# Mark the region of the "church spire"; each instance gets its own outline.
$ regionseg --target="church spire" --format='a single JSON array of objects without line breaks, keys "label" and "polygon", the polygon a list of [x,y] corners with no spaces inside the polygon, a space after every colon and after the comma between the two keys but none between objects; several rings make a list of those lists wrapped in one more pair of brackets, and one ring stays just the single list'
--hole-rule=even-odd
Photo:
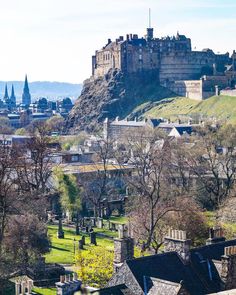
[{"label": "church spire", "polygon": [[6,82],[5,88],[5,92],[3,100],[4,99],[5,100],[9,99],[8,91],[7,84]]},{"label": "church spire", "polygon": [[25,106],[29,106],[31,102],[31,96],[29,91],[28,80],[27,76],[26,74],[25,79],[23,91],[22,98],[22,104],[27,105]]},{"label": "church spire", "polygon": [[28,83],[27,74],[26,73],[25,77],[24,90],[28,91],[27,90],[29,91]]},{"label": "church spire", "polygon": [[16,106],[16,99],[14,91],[14,87],[12,83],[11,95],[10,97],[11,103],[14,105],[12,106]]}]

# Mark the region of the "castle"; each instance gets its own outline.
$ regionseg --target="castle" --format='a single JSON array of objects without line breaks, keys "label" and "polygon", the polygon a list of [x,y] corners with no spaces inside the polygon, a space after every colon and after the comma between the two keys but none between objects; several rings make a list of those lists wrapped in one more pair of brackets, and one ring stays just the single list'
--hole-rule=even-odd
[{"label": "castle", "polygon": [[139,73],[147,71],[153,73],[160,85],[168,88],[177,94],[195,99],[203,99],[212,96],[221,89],[235,86],[236,66],[236,51],[231,57],[229,53],[223,54],[216,54],[210,49],[205,49],[201,51],[192,51],[191,39],[177,33],[177,35],[172,37],[159,38],[155,38],[153,28],[147,28],[147,32],[145,37],[139,38],[137,34],[128,34],[125,39],[122,35],[113,42],[109,38],[107,43],[101,50],[97,50],[92,58],[92,74],[95,79],[104,76],[111,69],[118,69],[127,74]]}]

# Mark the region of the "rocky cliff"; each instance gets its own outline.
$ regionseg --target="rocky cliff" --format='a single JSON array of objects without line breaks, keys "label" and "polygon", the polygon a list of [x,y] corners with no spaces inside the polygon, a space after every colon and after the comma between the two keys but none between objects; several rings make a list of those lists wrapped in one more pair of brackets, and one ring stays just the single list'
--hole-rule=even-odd
[{"label": "rocky cliff", "polygon": [[142,72],[130,75],[124,75],[120,70],[110,70],[104,77],[96,79],[92,77],[84,82],[83,89],[80,96],[76,102],[67,120],[66,125],[67,130],[70,130],[70,133],[74,133],[79,130],[96,131],[100,129],[105,118],[115,119],[118,116],[124,118],[130,114],[136,107],[145,102],[156,101],[172,96],[171,92],[164,88],[159,86],[158,79],[158,73],[154,71],[150,71]]}]

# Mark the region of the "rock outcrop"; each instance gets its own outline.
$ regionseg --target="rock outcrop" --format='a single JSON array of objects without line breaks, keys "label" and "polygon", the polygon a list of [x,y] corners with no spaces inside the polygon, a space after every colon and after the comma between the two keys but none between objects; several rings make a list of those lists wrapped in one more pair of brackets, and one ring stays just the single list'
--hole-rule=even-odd
[{"label": "rock outcrop", "polygon": [[80,130],[85,130],[89,132],[96,131],[100,129],[105,118],[114,119],[118,116],[123,119],[130,114],[136,107],[145,102],[156,101],[172,96],[172,93],[168,90],[159,86],[158,79],[158,73],[155,71],[143,71],[139,73],[127,75],[125,75],[119,70],[115,69],[109,71],[104,77],[96,79],[92,77],[84,82],[83,89],[80,96],[76,102],[67,120],[66,125],[67,130],[70,130],[70,133],[74,133]]}]

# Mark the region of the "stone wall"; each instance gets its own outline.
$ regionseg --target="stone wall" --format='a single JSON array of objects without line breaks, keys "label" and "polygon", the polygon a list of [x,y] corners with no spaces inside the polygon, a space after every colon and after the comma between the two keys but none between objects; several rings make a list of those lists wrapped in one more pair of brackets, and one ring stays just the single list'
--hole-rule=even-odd
[{"label": "stone wall", "polygon": [[221,277],[221,278],[225,285],[225,289],[228,290],[236,288],[236,247],[234,246],[229,246],[231,247],[226,247],[225,250],[224,254],[221,259],[222,264]]},{"label": "stone wall", "polygon": [[234,97],[236,98],[236,90],[221,90],[220,93],[222,95]]},{"label": "stone wall", "polygon": [[201,79],[197,80],[189,80],[175,81],[171,83],[170,82],[168,87],[172,90],[172,91],[181,96],[186,97],[197,100],[202,100],[210,97],[215,95],[216,93],[216,85],[220,89],[227,87],[229,84],[228,78],[225,76],[203,76]]},{"label": "stone wall", "polygon": [[202,80],[192,80],[188,81],[175,81],[172,85],[171,83],[170,89],[177,94],[181,96],[186,97],[197,100],[202,100],[203,97]]}]

